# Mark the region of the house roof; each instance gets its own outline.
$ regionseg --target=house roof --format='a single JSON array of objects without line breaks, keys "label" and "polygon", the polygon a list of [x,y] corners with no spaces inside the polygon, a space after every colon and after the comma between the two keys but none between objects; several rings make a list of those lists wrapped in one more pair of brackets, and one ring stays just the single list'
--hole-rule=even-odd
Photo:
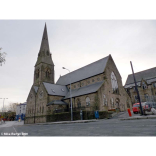
[{"label": "house roof", "polygon": [[68,88],[65,86],[53,84],[49,83],[43,82],[43,84],[45,87],[45,88],[47,91],[49,95],[65,96],[66,96],[67,92],[68,92]]},{"label": "house roof", "polygon": [[[149,69],[139,72],[135,73],[135,77],[137,82],[141,82],[142,79],[147,80],[145,81],[149,84],[152,82],[156,81],[156,67]],[[134,84],[133,74],[129,74],[131,75],[128,75],[127,82],[126,80],[125,87],[129,88],[127,86],[135,85]]]},{"label": "house roof", "polygon": [[63,85],[67,85],[71,83],[69,82],[73,83],[87,78],[103,73],[105,69],[107,62],[109,58],[109,56],[106,57],[90,64],[74,71],[72,72],[70,72],[70,73],[60,77],[56,83],[56,84]]},{"label": "house roof", "polygon": [[46,105],[69,105],[65,102],[60,100],[54,100],[50,102]]},{"label": "house roof", "polygon": [[71,97],[72,96],[73,97],[74,97],[87,94],[94,93],[95,92],[100,88],[104,81],[100,81],[102,82],[98,82],[87,86],[81,87],[77,89],[72,90],[71,92],[71,96],[70,96],[70,92],[68,92],[64,99],[67,99]]}]

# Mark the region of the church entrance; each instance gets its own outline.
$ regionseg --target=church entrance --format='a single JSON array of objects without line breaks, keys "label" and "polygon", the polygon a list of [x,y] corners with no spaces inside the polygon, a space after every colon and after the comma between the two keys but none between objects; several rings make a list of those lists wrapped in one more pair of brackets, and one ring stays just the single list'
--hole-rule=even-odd
[{"label": "church entrance", "polygon": [[120,104],[119,106],[120,101],[119,98],[116,98],[115,103],[116,101],[116,109],[119,109],[120,112]]}]

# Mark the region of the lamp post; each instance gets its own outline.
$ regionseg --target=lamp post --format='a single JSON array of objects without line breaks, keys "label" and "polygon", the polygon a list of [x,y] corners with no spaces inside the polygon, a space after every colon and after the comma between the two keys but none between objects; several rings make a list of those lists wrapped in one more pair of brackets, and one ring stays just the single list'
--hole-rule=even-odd
[{"label": "lamp post", "polygon": [[9,99],[7,98],[0,98],[1,99],[3,99],[3,106],[2,113],[4,116],[4,111],[3,113],[4,109],[4,105],[5,99]]},{"label": "lamp post", "polygon": [[[70,101],[71,105],[71,121],[73,121],[73,117],[72,106],[72,101],[71,88],[71,76],[70,78],[70,99],[71,103]],[[65,68],[66,67],[61,67],[64,69],[68,70],[70,74],[70,70]]]}]

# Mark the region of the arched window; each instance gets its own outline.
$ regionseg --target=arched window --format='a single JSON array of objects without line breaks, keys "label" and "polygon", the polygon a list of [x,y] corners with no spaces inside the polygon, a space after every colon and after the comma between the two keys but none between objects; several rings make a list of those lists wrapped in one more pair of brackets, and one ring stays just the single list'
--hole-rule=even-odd
[{"label": "arched window", "polygon": [[36,79],[40,78],[39,77],[39,69],[37,69],[36,72]]},{"label": "arched window", "polygon": [[107,106],[107,99],[105,95],[103,95],[103,104]]},{"label": "arched window", "polygon": [[89,106],[90,106],[90,98],[88,96],[86,99],[86,105]]},{"label": "arched window", "polygon": [[142,82],[142,87],[143,89],[147,89],[147,86],[145,82]]},{"label": "arched window", "polygon": [[81,102],[79,98],[77,100],[77,107],[80,108],[81,106]]},{"label": "arched window", "polygon": [[111,81],[113,93],[118,93],[118,85],[116,77],[113,71],[111,74]]},{"label": "arched window", "polygon": [[44,105],[42,108],[42,113],[44,113]]},{"label": "arched window", "polygon": [[50,78],[50,69],[47,69],[46,72],[46,77],[49,78]]}]

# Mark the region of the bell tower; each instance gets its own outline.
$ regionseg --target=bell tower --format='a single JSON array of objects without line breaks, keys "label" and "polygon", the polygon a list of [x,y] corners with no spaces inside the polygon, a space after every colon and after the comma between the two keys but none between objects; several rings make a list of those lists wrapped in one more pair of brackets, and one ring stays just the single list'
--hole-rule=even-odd
[{"label": "bell tower", "polygon": [[39,86],[41,82],[46,82],[55,84],[54,83],[54,64],[52,60],[52,53],[51,55],[49,45],[48,38],[46,23],[45,25],[43,35],[40,48],[38,55],[37,61],[35,65],[34,76],[34,84],[35,86]]}]

